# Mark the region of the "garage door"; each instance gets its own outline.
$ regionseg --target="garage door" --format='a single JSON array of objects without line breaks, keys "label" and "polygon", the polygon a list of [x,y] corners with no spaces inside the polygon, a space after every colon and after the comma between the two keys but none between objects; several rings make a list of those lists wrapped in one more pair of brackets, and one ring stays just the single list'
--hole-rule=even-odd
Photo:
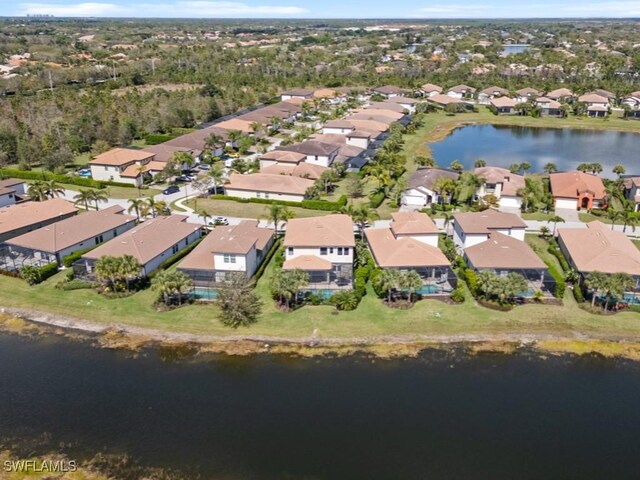
[{"label": "garage door", "polygon": [[423,196],[413,195],[403,195],[402,198],[402,202],[404,205],[417,206],[424,206],[425,204],[425,199]]},{"label": "garage door", "polygon": [[577,210],[577,200],[575,199],[556,199],[555,206],[558,209],[570,209]]}]

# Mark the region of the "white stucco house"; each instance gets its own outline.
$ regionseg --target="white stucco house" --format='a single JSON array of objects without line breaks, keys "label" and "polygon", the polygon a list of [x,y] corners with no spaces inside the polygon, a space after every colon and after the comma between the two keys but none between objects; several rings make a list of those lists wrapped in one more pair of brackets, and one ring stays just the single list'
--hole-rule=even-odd
[{"label": "white stucco house", "polygon": [[489,238],[489,233],[496,232],[524,241],[526,225],[520,217],[514,214],[501,212],[490,209],[479,212],[473,212],[459,213],[454,215],[453,240],[458,250],[461,251],[467,248],[485,241]]}]

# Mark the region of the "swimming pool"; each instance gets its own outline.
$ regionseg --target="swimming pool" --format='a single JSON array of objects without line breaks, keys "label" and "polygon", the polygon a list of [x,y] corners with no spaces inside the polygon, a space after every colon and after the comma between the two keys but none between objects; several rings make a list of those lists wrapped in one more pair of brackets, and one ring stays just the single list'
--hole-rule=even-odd
[{"label": "swimming pool", "polygon": [[205,301],[212,301],[218,298],[218,291],[209,288],[203,287],[195,287],[188,293],[194,300]]}]

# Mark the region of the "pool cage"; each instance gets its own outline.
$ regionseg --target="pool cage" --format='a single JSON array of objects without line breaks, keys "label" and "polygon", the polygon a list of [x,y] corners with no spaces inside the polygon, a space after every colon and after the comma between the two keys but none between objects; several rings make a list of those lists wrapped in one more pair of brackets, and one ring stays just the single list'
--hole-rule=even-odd
[{"label": "pool cage", "polygon": [[53,263],[57,263],[57,259],[56,255],[50,253],[14,245],[4,244],[0,246],[0,269],[7,271],[19,271],[25,266],[41,267]]}]

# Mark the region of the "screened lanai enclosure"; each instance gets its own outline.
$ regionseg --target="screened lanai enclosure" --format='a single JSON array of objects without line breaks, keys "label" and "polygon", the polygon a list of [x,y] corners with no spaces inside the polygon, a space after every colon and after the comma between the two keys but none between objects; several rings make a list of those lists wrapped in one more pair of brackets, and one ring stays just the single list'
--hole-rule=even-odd
[{"label": "screened lanai enclosure", "polygon": [[0,269],[7,271],[17,271],[21,269],[25,266],[31,266],[40,267],[57,262],[57,258],[55,254],[13,245],[4,244],[0,246]]}]

